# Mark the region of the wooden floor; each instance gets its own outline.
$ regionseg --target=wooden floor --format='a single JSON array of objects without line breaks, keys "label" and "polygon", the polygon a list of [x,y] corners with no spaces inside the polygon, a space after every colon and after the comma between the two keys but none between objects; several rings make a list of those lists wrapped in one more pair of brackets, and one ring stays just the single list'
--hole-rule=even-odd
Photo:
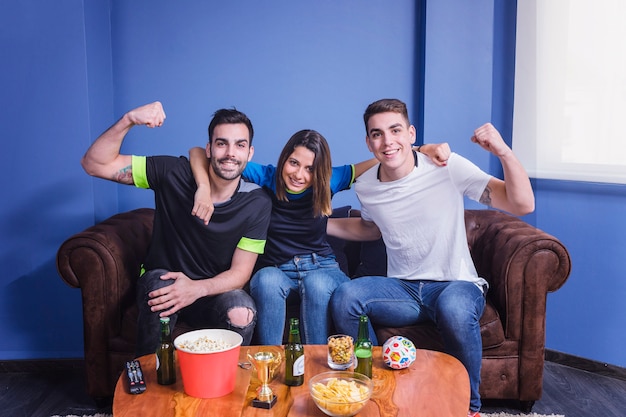
[{"label": "wooden floor", "polygon": [[[49,417],[55,415],[86,415],[100,413],[111,413],[110,406],[99,406],[84,393],[84,370],[82,360],[64,360],[62,361],[0,361],[0,417]],[[619,375],[607,376],[606,366],[599,369],[581,370],[586,368],[568,366],[560,362],[546,361],[544,369],[544,387],[543,398],[535,403],[532,411],[541,414],[562,414],[568,417],[626,417],[626,379]],[[519,414],[515,403],[484,400],[483,413],[505,412]]]}]

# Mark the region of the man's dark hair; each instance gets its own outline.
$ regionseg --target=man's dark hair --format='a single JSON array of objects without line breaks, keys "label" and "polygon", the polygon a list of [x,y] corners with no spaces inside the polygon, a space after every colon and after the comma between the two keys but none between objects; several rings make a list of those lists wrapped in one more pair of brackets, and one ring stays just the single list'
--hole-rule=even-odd
[{"label": "man's dark hair", "polygon": [[252,124],[248,117],[243,113],[233,108],[231,109],[220,109],[215,112],[208,128],[209,142],[211,144],[213,137],[213,133],[216,126],[223,124],[244,124],[248,128],[249,134],[249,145],[252,145],[252,142],[254,131]]},{"label": "man's dark hair", "polygon": [[410,124],[407,108],[405,103],[400,100],[396,99],[381,99],[370,104],[367,108],[363,116],[365,125],[366,132],[369,136],[368,125],[369,119],[376,114],[383,113],[391,112],[398,113],[402,115],[406,122],[408,127]]}]

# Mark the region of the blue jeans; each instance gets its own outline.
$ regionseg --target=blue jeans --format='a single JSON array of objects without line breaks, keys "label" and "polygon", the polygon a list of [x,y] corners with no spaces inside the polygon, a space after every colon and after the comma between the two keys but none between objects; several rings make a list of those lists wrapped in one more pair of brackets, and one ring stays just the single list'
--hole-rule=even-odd
[{"label": "blue jeans", "polygon": [[372,327],[372,323],[380,326],[399,327],[407,326],[426,321],[431,321],[435,323],[444,342],[444,351],[461,361],[469,373],[471,393],[470,409],[474,411],[480,410],[481,404],[479,390],[482,355],[482,343],[479,321],[483,313],[485,304],[485,293],[474,283],[463,281],[433,281],[421,280],[413,281],[382,277],[364,277],[350,281],[336,289],[331,300],[331,312],[338,332],[350,335],[356,339],[360,315],[365,314],[370,318],[370,338],[374,344],[378,345],[378,341]]},{"label": "blue jeans", "polygon": [[[200,298],[190,305],[169,316],[170,320],[170,329],[173,330],[179,316],[187,324],[193,328],[219,328],[232,330],[240,334],[243,338],[243,345],[249,345],[255,328],[255,320],[244,327],[233,325],[228,316],[228,312],[235,307],[246,307],[254,314],[256,310],[254,302],[250,296],[243,290],[234,290],[222,294]],[[159,312],[152,312],[148,303],[150,292],[173,284],[175,280],[161,280],[160,276],[169,271],[162,269],[156,269],[145,272],[139,279],[137,286],[137,299],[139,312],[138,317],[136,357],[155,352],[160,338],[160,325]]]},{"label": "blue jeans", "polygon": [[300,318],[303,343],[308,344],[326,344],[332,322],[328,306],[333,291],[341,284],[350,280],[341,270],[334,256],[326,257],[312,255],[297,256],[282,265],[275,267],[265,267],[255,273],[250,282],[250,292],[258,308],[256,328],[258,343],[264,345],[281,345],[283,341],[284,328],[286,316],[287,304],[294,299],[300,301]]}]

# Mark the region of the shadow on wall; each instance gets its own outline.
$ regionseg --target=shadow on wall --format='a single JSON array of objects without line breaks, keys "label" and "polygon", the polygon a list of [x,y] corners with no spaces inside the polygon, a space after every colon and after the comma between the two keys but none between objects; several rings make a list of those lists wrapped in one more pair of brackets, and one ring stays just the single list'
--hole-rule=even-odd
[{"label": "shadow on wall", "polygon": [[6,201],[2,210],[0,249],[0,263],[3,275],[0,279],[0,333],[0,359],[8,360],[19,359],[83,357],[83,343],[82,318],[80,291],[67,286],[58,275],[56,268],[56,253],[61,243],[71,235],[93,223],[93,203],[90,193],[85,192],[87,183],[76,179],[58,180],[47,184],[45,178],[38,183],[24,188],[23,192]]},{"label": "shadow on wall", "polygon": [[30,273],[19,277],[7,285],[3,291],[4,295],[0,310],[0,314],[8,319],[1,321],[0,334],[11,336],[0,339],[0,355],[5,359],[62,358],[83,356],[82,308],[81,306],[80,291],[71,288],[64,283],[57,273],[55,259],[51,259]]}]

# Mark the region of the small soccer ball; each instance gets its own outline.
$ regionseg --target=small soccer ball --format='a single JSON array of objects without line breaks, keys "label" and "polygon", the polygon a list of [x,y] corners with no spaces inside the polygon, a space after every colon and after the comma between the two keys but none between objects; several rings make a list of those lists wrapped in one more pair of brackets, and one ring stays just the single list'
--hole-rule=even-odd
[{"label": "small soccer ball", "polygon": [[416,348],[412,341],[402,336],[391,336],[383,345],[382,351],[383,353],[383,362],[389,367],[393,369],[403,369],[408,367],[416,360]]}]

